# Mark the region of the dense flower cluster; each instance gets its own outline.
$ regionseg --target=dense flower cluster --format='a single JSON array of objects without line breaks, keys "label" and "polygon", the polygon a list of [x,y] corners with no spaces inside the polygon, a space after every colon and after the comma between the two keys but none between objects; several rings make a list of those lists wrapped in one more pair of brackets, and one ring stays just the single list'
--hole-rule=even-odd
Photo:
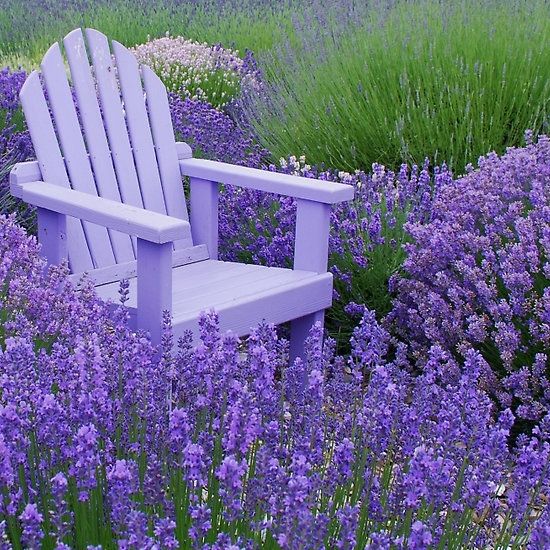
[{"label": "dense flower cluster", "polygon": [[[358,170],[351,173],[307,165],[305,157],[280,159],[280,166],[270,165],[268,170],[354,185],[355,200],[335,205],[331,213],[331,228],[329,244],[329,267],[335,277],[335,291],[336,307],[331,308],[331,315],[348,338],[351,330],[349,318],[343,307],[350,301],[367,304],[382,315],[390,310],[391,305],[387,287],[389,278],[400,266],[405,256],[402,246],[408,237],[404,227],[405,222],[425,222],[431,219],[434,199],[440,188],[452,182],[452,175],[445,165],[431,170],[427,160],[423,167],[402,165],[397,173],[375,164],[371,173]],[[220,251],[224,258],[280,266],[292,266],[296,207],[293,198],[275,196],[252,190],[227,186],[221,195],[219,215]]]},{"label": "dense flower cluster", "polygon": [[[269,325],[259,326],[251,333],[244,356],[234,335],[219,333],[215,313],[201,319],[201,345],[193,349],[187,336],[181,339],[175,355],[168,317],[160,357],[145,338],[128,331],[123,311],[110,309],[96,298],[87,283],[79,294],[65,279],[63,267],[44,272],[35,241],[5,217],[0,218],[0,275],[4,321],[0,357],[0,523],[3,541],[28,548],[57,547],[177,548],[180,544],[203,549],[274,547],[289,548],[390,548],[425,548],[430,545],[505,548],[512,544],[526,545],[532,529],[531,548],[540,548],[548,543],[548,512],[543,510],[550,487],[550,417],[546,417],[531,437],[522,436],[513,451],[506,443],[514,417],[507,409],[494,421],[491,399],[478,387],[485,360],[471,349],[461,364],[437,346],[432,347],[421,376],[414,377],[403,355],[388,358],[388,335],[367,309],[353,335],[351,359],[333,356],[333,341],[321,348],[319,326],[310,333],[306,357],[287,368],[287,346]],[[43,334],[55,335],[55,341],[44,341]]]},{"label": "dense flower cluster", "polygon": [[501,158],[493,153],[480,160],[480,167],[441,189],[432,209],[432,219],[428,224],[411,223],[406,227],[413,240],[406,248],[407,256],[403,266],[404,274],[392,280],[392,288],[398,294],[390,317],[401,334],[419,354],[435,344],[458,353],[471,346],[479,350],[503,382],[496,392],[506,406],[517,406],[518,415],[530,420],[539,420],[550,408],[549,358],[550,344],[550,262],[550,138],[542,136],[524,148],[509,149]]},{"label": "dense flower cluster", "polygon": [[22,118],[20,104],[18,95],[26,77],[25,71],[12,71],[8,68],[0,69],[0,212],[6,212],[17,211],[19,222],[28,225],[32,216],[32,211],[17,199],[11,196],[8,185],[8,175],[11,168],[15,163],[27,159],[32,153],[32,145],[28,132],[23,130]]},{"label": "dense flower cluster", "polygon": [[185,98],[207,102],[218,108],[224,107],[239,95],[242,89],[249,91],[260,89],[257,70],[248,51],[246,59],[241,59],[236,51],[224,48],[220,45],[211,46],[206,43],[200,43],[181,37],[172,37],[167,34],[165,37],[154,39],[134,47],[132,51],[140,63],[148,64],[159,76],[169,90],[178,94]]},{"label": "dense flower cluster", "polygon": [[192,147],[194,156],[253,167],[261,167],[269,152],[257,145],[252,135],[245,130],[240,128],[229,115],[213,107],[208,103],[188,98],[184,99],[174,93],[169,93],[169,101],[174,131],[178,140],[186,142]]}]

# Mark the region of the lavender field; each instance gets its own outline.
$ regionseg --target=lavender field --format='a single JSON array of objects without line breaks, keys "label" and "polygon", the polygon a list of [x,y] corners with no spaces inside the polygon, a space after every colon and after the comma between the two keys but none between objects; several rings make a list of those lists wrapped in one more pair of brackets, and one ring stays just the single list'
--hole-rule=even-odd
[{"label": "lavender field", "polygon": [[[546,0],[460,1],[249,0],[159,1],[121,0],[0,0],[0,549],[354,549],[550,549],[550,6]],[[46,269],[36,238],[35,211],[9,194],[8,174],[15,163],[35,157],[17,94],[50,45],[75,27],[93,27],[126,45],[164,80],[176,137],[192,146],[194,156],[352,185],[356,198],[332,208],[328,266],[334,277],[334,298],[324,326],[311,331],[305,358],[288,365],[288,326],[258,325],[245,340],[220,331],[215,311],[201,316],[201,345],[193,348],[190,335],[179,340],[175,353],[170,317],[165,315],[161,347],[155,348],[146,334],[132,332],[126,310],[100,301],[90,280],[73,286],[67,264]],[[223,185],[219,200],[220,258],[286,268],[292,266],[296,205],[292,199]],[[127,301],[128,282],[120,282],[120,303]]]}]

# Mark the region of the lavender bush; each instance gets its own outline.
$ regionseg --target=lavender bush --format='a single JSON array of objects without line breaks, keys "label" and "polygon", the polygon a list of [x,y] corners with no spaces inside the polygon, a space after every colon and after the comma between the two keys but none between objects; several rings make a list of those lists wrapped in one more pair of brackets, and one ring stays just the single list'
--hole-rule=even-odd
[{"label": "lavender bush", "polygon": [[268,154],[266,150],[257,145],[251,134],[244,129],[240,128],[229,115],[215,108],[207,102],[186,98],[181,98],[177,93],[169,93],[169,102],[174,131],[178,140],[186,142],[192,147],[194,156],[259,168],[263,165]]},{"label": "lavender bush", "polygon": [[211,46],[206,43],[201,43],[181,37],[172,37],[168,34],[164,37],[150,40],[131,49],[139,62],[149,65],[159,76],[169,91],[175,92],[182,97],[209,103],[216,108],[223,108],[240,94],[242,89],[249,92],[260,89],[260,84],[253,64],[249,58],[244,60],[239,57],[239,52],[224,48],[220,45]]},{"label": "lavender bush", "polygon": [[407,257],[403,266],[404,274],[393,279],[392,288],[397,295],[390,318],[399,332],[420,355],[435,343],[461,355],[469,347],[477,348],[503,382],[496,390],[505,406],[517,406],[517,414],[526,419],[537,420],[549,411],[550,400],[549,369],[550,273],[550,139],[541,135],[535,143],[529,142],[525,148],[511,148],[501,157],[491,154],[481,159],[479,168],[441,189],[432,209],[432,219],[428,224],[410,223],[406,227],[414,241],[406,246]]},{"label": "lavender bush", "polygon": [[[445,165],[431,169],[427,160],[422,167],[402,165],[398,174],[376,163],[370,175],[360,170],[350,173],[307,165],[305,157],[292,157],[280,160],[280,166],[270,165],[269,170],[353,185],[355,189],[355,200],[334,206],[331,215],[331,230],[329,244],[329,268],[335,276],[335,303],[328,313],[328,329],[345,344],[349,339],[354,322],[344,308],[350,301],[366,304],[381,317],[392,308],[387,282],[400,267],[405,257],[403,245],[409,237],[403,227],[406,222],[423,223],[431,219],[434,198],[440,188],[452,182],[452,175]],[[292,265],[295,217],[295,203],[293,199],[243,189],[226,187],[220,198],[220,252],[225,259],[288,267]]]},{"label": "lavender bush", "polygon": [[[420,377],[414,377],[402,353],[390,361],[386,355],[388,335],[367,309],[353,336],[350,360],[334,356],[331,341],[321,350],[318,327],[309,336],[307,358],[285,369],[287,346],[269,325],[257,327],[248,340],[246,358],[241,357],[235,336],[219,334],[214,313],[201,318],[202,344],[193,350],[184,336],[174,356],[168,317],[160,357],[145,338],[128,330],[124,313],[101,304],[87,283],[79,294],[68,284],[63,267],[44,271],[34,239],[27,237],[11,218],[0,217],[0,267],[4,320],[0,367],[0,525],[3,547],[48,548],[92,547],[149,548],[332,548],[525,547],[539,548],[548,542],[548,512],[544,509],[549,488],[550,417],[546,417],[532,436],[521,438],[516,449],[508,450],[507,439],[514,417],[508,409],[494,421],[491,400],[477,386],[485,361],[475,350],[468,351],[463,365],[434,345]],[[48,346],[38,340],[45,334],[56,335]],[[121,285],[122,302],[128,287]]]},{"label": "lavender bush", "polygon": [[32,209],[28,209],[25,204],[10,195],[8,181],[9,172],[15,163],[27,159],[32,153],[32,146],[29,135],[24,127],[18,94],[26,78],[26,73],[22,71],[12,71],[7,67],[0,70],[0,212],[5,213],[13,211],[17,213],[19,222],[29,228],[33,226],[34,220]]}]

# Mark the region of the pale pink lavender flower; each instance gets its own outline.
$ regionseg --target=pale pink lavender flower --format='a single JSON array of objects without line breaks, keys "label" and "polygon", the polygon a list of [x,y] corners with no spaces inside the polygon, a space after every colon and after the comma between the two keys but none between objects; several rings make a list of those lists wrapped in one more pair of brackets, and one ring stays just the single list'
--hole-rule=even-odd
[{"label": "pale pink lavender flower", "polygon": [[206,43],[200,43],[180,36],[172,37],[168,33],[165,37],[153,39],[131,49],[139,63],[149,65],[158,75],[170,91],[191,99],[207,102],[216,107],[223,108],[240,94],[243,87],[247,92],[259,91],[261,83],[257,80],[258,74],[250,60],[250,52],[246,60],[239,58],[239,52],[224,48],[219,45],[210,46]]}]

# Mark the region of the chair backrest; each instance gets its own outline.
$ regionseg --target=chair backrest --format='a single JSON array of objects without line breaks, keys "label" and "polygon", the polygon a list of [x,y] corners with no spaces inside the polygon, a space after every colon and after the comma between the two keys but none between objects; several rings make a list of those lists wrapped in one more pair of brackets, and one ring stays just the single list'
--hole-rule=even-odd
[{"label": "chair backrest", "polygon": [[[29,75],[19,95],[44,181],[184,219],[188,219],[166,89],[156,74],[147,66],[139,66],[133,54],[116,41],[112,41],[112,53],[106,36],[94,29],[85,29],[86,42],[81,29],[75,29],[63,39],[64,50],[70,69],[71,90],[60,46],[56,41],[46,53],[41,64],[42,77],[36,70]],[[69,217],[67,225],[67,239],[70,269],[75,273],[125,262],[135,259],[135,242],[127,235]],[[176,248],[191,246],[191,241],[175,243]]]}]

